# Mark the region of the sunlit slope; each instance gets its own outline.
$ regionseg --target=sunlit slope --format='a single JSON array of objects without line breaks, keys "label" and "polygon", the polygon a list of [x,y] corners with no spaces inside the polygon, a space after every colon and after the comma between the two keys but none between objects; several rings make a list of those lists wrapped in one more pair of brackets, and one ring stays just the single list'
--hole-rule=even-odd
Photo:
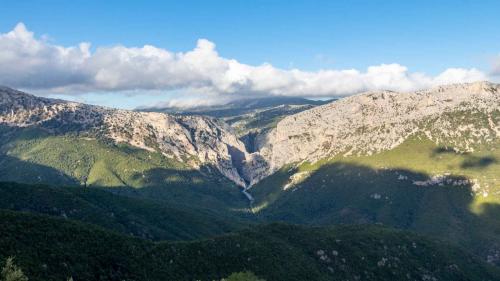
[{"label": "sunlit slope", "polygon": [[269,174],[287,165],[303,161],[316,162],[323,159],[338,156],[364,156],[376,154],[393,149],[415,136],[423,136],[440,146],[447,146],[453,150],[464,152],[474,152],[486,145],[498,142],[500,138],[500,85],[484,82],[448,85],[411,93],[398,93],[387,91],[366,93],[349,97],[283,118],[259,145],[259,151],[269,164]]},{"label": "sunlit slope", "polygon": [[60,219],[0,211],[0,261],[15,254],[17,264],[26,272],[30,280],[66,280],[70,275],[76,280],[219,280],[233,272],[250,271],[267,280],[482,280],[499,280],[498,271],[459,249],[413,234],[375,226],[322,228],[309,228],[277,224],[259,227],[226,236],[193,242],[171,243],[152,243],[115,234],[93,226]]},{"label": "sunlit slope", "polygon": [[303,163],[297,166],[289,165],[252,188],[251,192],[255,198],[254,210],[260,217],[271,220],[280,220],[297,223],[316,224],[349,223],[380,223],[432,235],[465,245],[493,262],[498,262],[500,225],[500,151],[498,142],[478,147],[474,152],[464,153],[455,152],[452,147],[436,145],[423,136],[410,138],[394,149],[369,156],[339,156],[314,163]]},{"label": "sunlit slope", "polygon": [[241,209],[247,207],[247,202],[237,186],[218,173],[216,169],[204,168],[195,170],[182,163],[158,153],[125,145],[109,143],[93,139],[70,134],[62,135],[52,135],[40,129],[32,128],[22,129],[10,130],[1,141],[0,166],[0,181],[11,181],[27,183],[41,183],[57,185],[72,185],[90,188],[95,187],[106,187],[115,192],[120,192],[137,196],[144,196],[190,204],[202,207],[233,209]]}]

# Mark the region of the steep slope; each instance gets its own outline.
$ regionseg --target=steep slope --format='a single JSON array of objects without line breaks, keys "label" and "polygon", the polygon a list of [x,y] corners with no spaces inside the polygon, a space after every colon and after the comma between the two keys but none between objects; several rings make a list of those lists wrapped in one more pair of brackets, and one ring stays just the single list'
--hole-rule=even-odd
[{"label": "steep slope", "polygon": [[5,209],[43,214],[95,224],[110,230],[146,239],[157,240],[182,240],[204,238],[224,233],[240,228],[244,225],[242,220],[234,217],[224,216],[216,212],[191,206],[186,206],[171,203],[167,205],[161,202],[115,195],[105,191],[96,189],[86,189],[74,187],[55,187],[43,185],[28,185],[24,184],[0,182],[0,209]]},{"label": "steep slope", "polygon": [[[158,152],[198,170],[202,166],[213,166],[222,174],[240,186],[249,187],[287,164],[303,161],[314,161],[337,155],[368,155],[392,149],[416,134],[424,134],[435,143],[452,146],[457,151],[473,151],[476,145],[491,142],[500,135],[499,86],[486,82],[451,85],[414,93],[377,92],[358,95],[313,108],[287,117],[270,127],[266,123],[258,125],[271,130],[251,136],[246,128],[245,145],[225,123],[208,117],[198,116],[174,116],[160,113],[117,110],[62,101],[38,98],[7,88],[0,89],[0,123],[8,127],[22,128],[35,126],[47,130],[52,134],[63,134],[72,133],[115,143],[126,143],[135,147]],[[283,116],[278,114],[278,120]]]},{"label": "steep slope", "polygon": [[237,135],[245,144],[248,152],[252,153],[256,151],[255,140],[276,126],[278,122],[287,116],[295,114],[332,101],[311,100],[297,97],[264,97],[262,98],[249,98],[230,102],[222,105],[206,106],[185,109],[172,107],[158,108],[141,108],[137,110],[143,111],[160,112],[184,115],[202,115],[215,117],[225,121],[229,125],[231,126]]},{"label": "steep slope", "polygon": [[226,236],[193,242],[173,243],[153,243],[125,237],[88,225],[60,219],[9,212],[0,212],[0,261],[11,255],[16,255],[16,262],[27,274],[30,280],[64,280],[70,275],[76,280],[218,280],[234,272],[250,270],[258,276],[267,280],[477,280],[498,280],[500,272],[457,248],[409,233],[374,226],[321,228],[308,228],[276,224],[263,226]]},{"label": "steep slope", "polygon": [[44,129],[54,135],[60,135],[70,133],[85,137],[97,138],[103,141],[110,141],[116,143],[126,143],[132,146],[151,151],[157,151],[168,157],[185,163],[194,168],[198,168],[203,165],[212,165],[222,174],[240,186],[246,186],[245,180],[237,173],[247,154],[244,145],[231,131],[227,125],[212,118],[197,116],[173,116],[160,113],[119,110],[71,102],[35,97],[3,86],[0,90],[0,124],[7,128],[28,128],[35,127]]},{"label": "steep slope", "polygon": [[445,86],[430,90],[406,94],[386,92],[364,94],[347,98],[285,118],[260,144],[260,153],[271,167],[268,172],[273,174],[256,183],[249,191],[255,199],[252,210],[262,218],[298,223],[327,225],[341,223],[379,223],[439,237],[464,246],[492,263],[500,264],[500,210],[500,89],[499,85],[481,82],[469,84]]},{"label": "steep slope", "polygon": [[306,104],[302,105],[296,105],[285,104],[272,107],[253,110],[247,113],[221,118],[232,127],[238,136],[243,137],[251,133],[257,133],[264,132],[275,127],[278,122],[287,116],[295,114],[312,108],[317,105]]},{"label": "steep slope", "polygon": [[394,149],[367,156],[338,156],[313,163],[306,162],[296,166],[289,165],[284,167],[274,174],[258,183],[250,190],[255,198],[254,211],[260,217],[267,220],[278,220],[296,223],[328,225],[342,223],[380,223],[404,229],[408,229],[460,244],[493,263],[500,264],[500,173],[500,140],[483,146],[477,146],[474,152],[465,153],[455,152],[451,147],[439,146],[424,135],[411,137]]},{"label": "steep slope", "polygon": [[106,187],[108,191],[138,197],[148,197],[157,200],[162,200],[170,204],[182,204],[203,208],[207,208],[223,213],[245,209],[248,205],[248,201],[237,187],[214,169],[204,166],[199,169],[195,169],[186,164],[167,157],[158,152],[136,148],[127,144],[117,144],[75,134],[66,134],[60,135],[48,132],[44,128],[34,127],[26,128],[8,128],[0,140],[0,180],[27,183],[42,183],[54,185],[88,187],[92,188],[101,187]]},{"label": "steep slope", "polygon": [[269,173],[275,171],[284,165],[305,160],[313,162],[323,158],[338,155],[369,155],[394,148],[412,136],[422,133],[437,144],[450,146],[459,151],[473,151],[476,145],[490,142],[500,137],[500,85],[484,82],[450,85],[413,93],[377,92],[363,94],[346,98],[287,117],[278,123],[275,129],[259,141],[258,150],[270,166]]}]

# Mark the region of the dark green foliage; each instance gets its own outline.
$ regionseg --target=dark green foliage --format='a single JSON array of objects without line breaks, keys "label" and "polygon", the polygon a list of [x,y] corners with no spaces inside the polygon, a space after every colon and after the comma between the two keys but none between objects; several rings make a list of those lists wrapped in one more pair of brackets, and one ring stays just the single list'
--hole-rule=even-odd
[{"label": "dark green foliage", "polygon": [[[65,187],[0,183],[0,208],[55,216],[60,219],[9,212],[0,212],[0,261],[14,255],[32,280],[64,280],[71,275],[77,280],[222,280],[260,280],[399,280],[499,280],[498,272],[476,258],[500,264],[500,219],[498,174],[500,156],[497,142],[471,153],[456,153],[453,142],[436,144],[418,136],[389,151],[362,157],[340,157],[311,164],[307,162],[292,169],[289,165],[253,187],[255,217],[248,212],[247,202],[236,186],[209,167],[204,167],[199,171],[157,153],[79,135],[82,128],[64,128],[58,120],[46,127],[76,132],[60,135],[34,128],[14,129],[0,127],[0,180],[61,185]],[[304,109],[285,106],[256,111],[256,107],[248,106],[237,112],[232,108],[215,113],[224,115],[239,131],[251,152],[260,130],[267,130],[285,116]],[[213,238],[241,227],[249,221],[279,221],[310,225],[359,224],[332,228],[312,228],[275,224]],[[481,188],[474,190],[471,182],[457,186],[447,183],[429,186],[417,186],[412,182],[429,180],[431,176],[446,173],[452,182],[478,178]],[[433,236],[467,249],[469,253],[450,245],[413,234],[372,225],[381,224]],[[429,122],[467,118],[485,121],[484,117],[472,112],[438,118]],[[284,187],[294,172],[310,173],[301,181],[285,191]],[[213,237],[191,242],[168,242],[156,243],[136,238],[155,240],[186,240]],[[11,263],[9,272],[21,272]]]},{"label": "dark green foliage", "polygon": [[[254,208],[260,218],[266,220],[318,225],[374,223],[410,230],[459,244],[493,263],[500,264],[498,256],[500,249],[500,206],[498,196],[499,155],[497,151],[477,151],[473,153],[457,153],[452,149],[437,146],[429,141],[413,139],[392,150],[370,156],[360,157],[340,157],[312,164],[304,164],[294,169],[286,167],[259,183],[250,190],[256,200]],[[282,189],[296,171],[309,173],[303,180],[287,190]],[[413,184],[429,180],[433,175],[448,174],[447,181],[426,186]],[[478,179],[482,189],[473,190],[474,183],[468,179]],[[489,193],[485,198],[483,190]],[[460,185],[451,184],[460,181]]]},{"label": "dark green foliage", "polygon": [[31,280],[65,280],[69,275],[77,280],[219,280],[237,272],[251,271],[261,279],[270,280],[369,280],[426,280],[431,277],[440,280],[499,280],[498,271],[457,248],[413,234],[375,226],[346,226],[330,228],[310,228],[279,224],[258,227],[229,235],[194,242],[154,243],[115,234],[93,226],[62,219],[3,211],[0,215],[0,260],[15,254],[20,266]]},{"label": "dark green foliage", "polygon": [[105,187],[114,192],[136,197],[147,197],[172,203],[211,209],[226,214],[236,210],[241,210],[244,214],[248,205],[246,199],[237,186],[218,173],[216,169],[209,167],[203,167],[200,171],[191,169],[184,164],[164,156],[160,153],[147,151],[122,144],[111,144],[96,140],[73,135],[60,135],[54,136],[39,128],[9,129],[3,128],[0,144],[0,181],[11,181],[27,183],[38,183],[67,186]]},{"label": "dark green foliage", "polygon": [[168,204],[164,202],[145,199],[134,198],[117,195],[98,189],[78,187],[55,187],[43,185],[34,185],[0,182],[0,209],[6,209],[32,212],[67,218],[95,224],[122,233],[153,240],[175,240],[201,238],[223,233],[241,227],[242,221],[234,217],[223,217],[209,210],[193,207],[188,208],[182,205]]}]

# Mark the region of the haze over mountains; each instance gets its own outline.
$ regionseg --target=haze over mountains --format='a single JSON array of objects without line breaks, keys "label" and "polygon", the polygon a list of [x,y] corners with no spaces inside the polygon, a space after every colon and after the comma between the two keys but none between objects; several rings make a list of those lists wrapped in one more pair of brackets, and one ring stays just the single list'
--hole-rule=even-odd
[{"label": "haze over mountains", "polygon": [[[241,229],[249,225],[278,221],[298,224],[328,226],[335,224],[377,224],[411,231],[431,237],[407,236],[408,240],[386,244],[392,254],[370,256],[368,267],[352,261],[365,258],[354,250],[357,242],[350,239],[348,262],[333,257],[335,249],[323,250],[314,240],[314,235],[325,237],[358,230],[345,229],[313,231],[273,226],[261,230],[269,236],[259,234],[247,241],[242,237],[222,238],[213,243],[224,243],[226,238],[248,243],[245,249],[252,259],[261,238],[279,240],[279,253],[307,263],[303,271],[316,276],[315,280],[353,276],[360,272],[378,272],[373,275],[362,273],[363,280],[381,280],[409,275],[411,280],[453,278],[468,280],[497,280],[496,268],[487,269],[483,277],[474,272],[479,268],[500,264],[500,149],[500,85],[486,82],[442,86],[412,93],[399,93],[388,91],[369,92],[333,101],[322,102],[296,98],[271,98],[230,103],[224,106],[198,108],[187,111],[169,108],[122,110],[39,97],[6,87],[0,87],[0,180],[19,183],[0,183],[0,208],[59,217],[91,224],[127,235],[153,240],[205,238]],[[212,265],[200,266],[212,273],[181,276],[181,271],[155,272],[156,279],[165,276],[206,279],[221,278],[234,271],[249,269],[267,278],[277,278],[264,263],[246,267],[243,262],[218,276]],[[428,251],[450,259],[450,264],[433,268],[422,253],[410,252],[402,263],[396,249],[412,247],[412,239],[430,239]],[[366,228],[362,241],[385,241],[394,235],[392,229],[381,231]],[[470,255],[476,266],[457,265],[457,255]],[[292,241],[297,234],[304,240],[311,239],[311,247],[301,248]],[[451,252],[444,251],[434,238],[459,247]],[[52,269],[43,274],[33,269],[34,276],[52,278],[57,275]],[[21,224],[24,216],[4,214],[12,223]],[[213,246],[212,242],[199,242],[186,247],[196,249]],[[421,270],[411,272],[408,259],[417,259]],[[42,258],[23,254],[22,261],[43,262]],[[383,267],[391,260],[405,272]],[[61,228],[81,229],[80,225],[61,224]],[[122,236],[123,245],[137,243]],[[287,280],[301,280],[300,271]],[[210,251],[200,250],[207,259]],[[162,249],[158,255],[171,255]],[[135,266],[138,261],[126,260]],[[136,276],[121,273],[115,276]],[[232,251],[231,246],[220,251]],[[50,220],[51,226],[60,222]],[[284,250],[291,247],[294,253]]]}]

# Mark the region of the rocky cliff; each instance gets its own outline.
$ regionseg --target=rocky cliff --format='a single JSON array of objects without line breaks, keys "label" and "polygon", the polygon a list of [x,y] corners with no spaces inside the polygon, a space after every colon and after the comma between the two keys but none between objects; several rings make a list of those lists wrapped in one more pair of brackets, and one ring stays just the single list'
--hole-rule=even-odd
[{"label": "rocky cliff", "polygon": [[160,151],[165,155],[187,163],[193,167],[209,164],[215,166],[222,174],[241,186],[248,186],[243,171],[248,169],[244,168],[246,159],[253,159],[246,151],[244,144],[235,136],[226,124],[213,118],[198,116],[177,116],[161,113],[120,110],[59,100],[37,97],[5,87],[0,90],[0,124],[12,127],[22,127],[37,126],[45,129],[55,134],[74,133],[117,142],[123,142],[143,149]]},{"label": "rocky cliff", "polygon": [[268,173],[274,172],[285,164],[307,160],[313,162],[323,158],[338,155],[368,155],[394,148],[413,135],[422,134],[439,144],[446,145],[462,151],[472,151],[477,145],[487,143],[500,138],[500,85],[485,82],[449,85],[411,93],[399,93],[387,91],[371,92],[349,97],[287,117],[278,123],[275,129],[259,140],[258,149],[261,156],[269,165]]},{"label": "rocky cliff", "polygon": [[208,164],[214,166],[225,176],[240,186],[249,187],[287,164],[304,161],[316,161],[323,158],[339,155],[368,155],[394,148],[411,136],[424,135],[435,142],[462,151],[473,151],[477,145],[486,144],[500,138],[500,85],[485,82],[450,85],[412,93],[399,93],[387,91],[371,92],[349,97],[286,117],[267,133],[258,137],[255,143],[255,153],[249,153],[230,127],[218,119],[201,116],[179,116],[161,113],[121,110],[38,97],[4,87],[0,89],[0,124],[17,127],[39,126],[57,134],[72,132],[117,142],[123,142],[139,148],[159,151],[168,157],[175,158],[194,167]]}]

